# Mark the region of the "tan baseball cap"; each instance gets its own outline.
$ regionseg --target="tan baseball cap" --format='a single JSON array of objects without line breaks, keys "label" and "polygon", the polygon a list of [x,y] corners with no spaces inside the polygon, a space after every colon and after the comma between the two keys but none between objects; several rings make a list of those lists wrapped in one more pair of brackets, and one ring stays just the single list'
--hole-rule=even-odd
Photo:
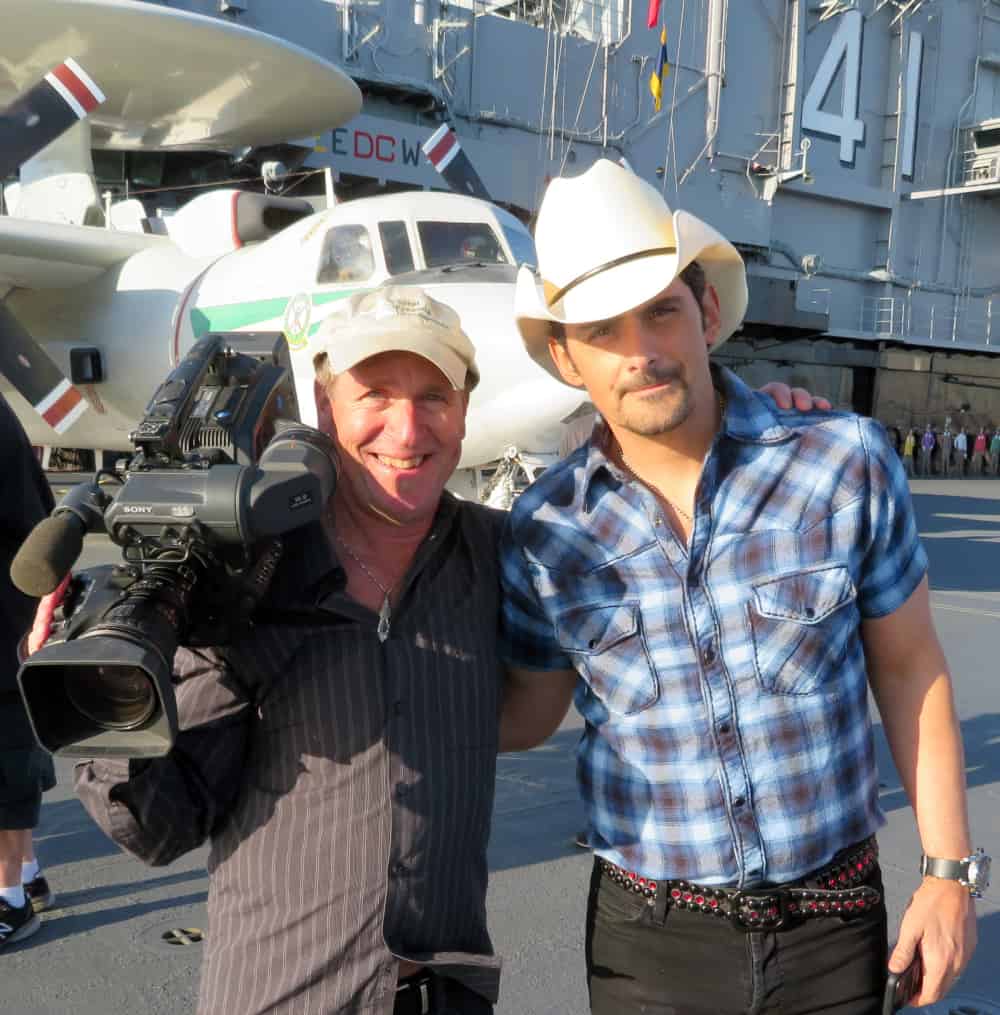
[{"label": "tan baseball cap", "polygon": [[327,353],[331,370],[335,373],[347,371],[367,358],[390,351],[404,351],[419,355],[438,367],[456,390],[472,390],[479,381],[474,346],[463,330],[457,313],[416,286],[384,285],[370,291],[353,295],[338,310],[324,321],[317,334],[315,344],[316,349]]}]

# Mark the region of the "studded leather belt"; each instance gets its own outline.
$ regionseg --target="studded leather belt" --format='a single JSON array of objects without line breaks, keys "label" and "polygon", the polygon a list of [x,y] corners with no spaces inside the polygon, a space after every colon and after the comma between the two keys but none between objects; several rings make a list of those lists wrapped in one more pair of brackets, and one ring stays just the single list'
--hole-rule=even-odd
[{"label": "studded leather belt", "polygon": [[740,929],[766,931],[782,929],[801,919],[835,916],[847,920],[859,917],[872,910],[881,900],[881,892],[865,883],[878,866],[878,850],[876,840],[872,837],[839,853],[831,863],[798,882],[787,885],[744,890],[700,885],[684,880],[654,880],[624,869],[602,858],[598,862],[603,874],[622,887],[645,898],[651,907],[665,897],[666,908],[674,908],[725,919]]}]

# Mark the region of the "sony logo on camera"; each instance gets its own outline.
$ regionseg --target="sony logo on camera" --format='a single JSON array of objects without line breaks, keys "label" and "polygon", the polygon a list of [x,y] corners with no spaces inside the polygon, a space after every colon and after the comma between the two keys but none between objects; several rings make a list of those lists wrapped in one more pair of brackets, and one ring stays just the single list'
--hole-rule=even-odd
[{"label": "sony logo on camera", "polygon": [[153,514],[153,507],[145,505],[123,505],[122,509],[123,513],[130,514]]}]

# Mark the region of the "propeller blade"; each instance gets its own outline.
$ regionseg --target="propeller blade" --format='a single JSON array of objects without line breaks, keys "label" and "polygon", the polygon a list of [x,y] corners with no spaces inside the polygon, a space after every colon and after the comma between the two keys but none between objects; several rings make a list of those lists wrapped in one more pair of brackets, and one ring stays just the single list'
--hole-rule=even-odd
[{"label": "propeller blade", "polygon": [[51,71],[33,87],[22,93],[8,106],[0,111],[0,179],[10,175],[80,119],[84,118],[106,100],[103,92],[76,61],[70,58]]},{"label": "propeller blade", "polygon": [[0,302],[0,371],[10,383],[57,433],[64,434],[89,406],[82,396],[7,307]]},{"label": "propeller blade", "polygon": [[453,191],[489,201],[492,199],[462,147],[457,136],[448,124],[442,124],[423,145],[422,150]]}]

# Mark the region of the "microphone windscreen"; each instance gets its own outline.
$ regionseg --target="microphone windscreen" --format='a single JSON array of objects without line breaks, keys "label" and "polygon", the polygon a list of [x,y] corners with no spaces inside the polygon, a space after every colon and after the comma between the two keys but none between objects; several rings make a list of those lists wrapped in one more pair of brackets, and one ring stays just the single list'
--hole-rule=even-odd
[{"label": "microphone windscreen", "polygon": [[38,598],[55,590],[78,559],[83,547],[84,525],[74,513],[62,512],[40,522],[30,533],[12,562],[10,573],[12,582],[22,593],[33,598]]}]

